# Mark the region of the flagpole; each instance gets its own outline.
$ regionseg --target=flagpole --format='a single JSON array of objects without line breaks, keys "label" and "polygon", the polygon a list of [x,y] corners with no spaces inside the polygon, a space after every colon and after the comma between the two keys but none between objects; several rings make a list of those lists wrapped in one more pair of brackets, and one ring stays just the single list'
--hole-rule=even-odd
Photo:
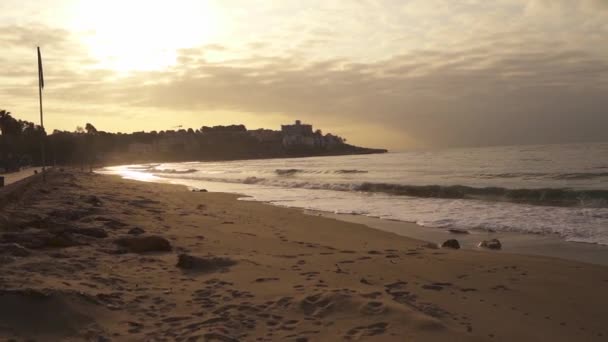
[{"label": "flagpole", "polygon": [[42,64],[41,54],[40,51],[40,47],[37,47],[38,61],[38,67],[39,89],[39,93],[40,123],[42,131],[41,147],[42,169],[42,174],[43,182],[47,181],[46,180],[46,168],[45,149],[45,145],[44,143],[46,136],[44,129],[43,113],[42,94],[42,88],[44,84]]}]

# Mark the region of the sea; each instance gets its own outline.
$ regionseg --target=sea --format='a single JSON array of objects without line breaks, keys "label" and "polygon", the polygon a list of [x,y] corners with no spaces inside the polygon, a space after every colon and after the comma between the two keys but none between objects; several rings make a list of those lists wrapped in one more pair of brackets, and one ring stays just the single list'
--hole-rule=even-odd
[{"label": "sea", "polygon": [[243,194],[241,199],[265,202],[275,205],[336,213],[361,215],[390,220],[413,222],[430,229],[457,229],[554,235],[569,241],[608,245],[608,143],[458,148],[396,152],[382,154],[208,162],[160,163],[106,167],[101,173],[119,174],[126,178],[152,182],[182,184],[194,189]]}]

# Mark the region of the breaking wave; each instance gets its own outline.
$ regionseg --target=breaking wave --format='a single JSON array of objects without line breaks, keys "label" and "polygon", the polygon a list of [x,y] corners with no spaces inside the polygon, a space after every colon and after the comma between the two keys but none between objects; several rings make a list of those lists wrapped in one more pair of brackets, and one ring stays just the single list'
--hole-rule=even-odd
[{"label": "breaking wave", "polygon": [[276,169],[275,172],[278,175],[292,175],[296,173],[303,172],[303,170],[297,169]]},{"label": "breaking wave", "polygon": [[578,173],[557,173],[525,172],[518,172],[514,173],[478,174],[477,177],[486,179],[501,178],[529,178],[563,180],[584,180],[607,177],[608,179],[608,172]]},{"label": "breaking wave", "polygon": [[519,189],[510,189],[498,187],[489,187],[479,188],[460,185],[447,186],[435,185],[424,186],[377,183],[364,183],[357,187],[357,190],[368,192],[381,192],[396,195],[401,195],[415,197],[434,198],[457,199],[470,199],[511,202],[538,205],[561,206],[604,207],[608,206],[608,190],[576,190],[561,188]]},{"label": "breaking wave", "polygon": [[151,169],[150,171],[154,173],[155,174],[185,174],[194,173],[198,171],[199,170],[193,169],[184,170],[166,169]]},{"label": "breaking wave", "polygon": [[[175,176],[176,178],[229,183],[255,184],[287,188],[297,188],[340,191],[350,191],[372,193],[381,193],[399,196],[446,199],[464,199],[518,203],[536,205],[551,206],[601,208],[608,207],[608,190],[578,190],[563,188],[513,189],[498,187],[473,187],[461,185],[411,185],[384,183],[326,183],[286,180],[282,178],[274,179],[259,177],[248,177],[244,179],[236,179],[208,177],[195,177]],[[169,174],[164,177],[172,178]]]},{"label": "breaking wave", "polygon": [[292,169],[277,169],[273,172],[280,176],[285,176],[294,175],[299,173],[314,174],[353,174],[368,173],[368,171],[363,170],[351,169],[329,170],[314,170]]}]

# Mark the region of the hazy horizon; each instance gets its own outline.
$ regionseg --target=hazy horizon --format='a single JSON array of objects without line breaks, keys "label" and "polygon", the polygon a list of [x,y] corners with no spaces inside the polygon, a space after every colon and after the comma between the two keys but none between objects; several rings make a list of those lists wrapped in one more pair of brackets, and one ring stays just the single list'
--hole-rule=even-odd
[{"label": "hazy horizon", "polygon": [[70,130],[89,121],[100,130],[115,132],[146,131],[243,123],[250,129],[273,128],[299,119],[318,128],[346,137],[350,143],[399,151],[420,148],[598,142],[608,140],[608,1],[524,0],[472,1],[424,0],[394,1],[386,0],[283,2],[230,0],[222,1],[104,1],[48,0],[24,5],[14,0],[4,0],[0,5],[0,42],[5,49],[0,59],[0,106],[22,119],[38,122],[36,46],[41,45],[44,61],[46,86],[44,96],[46,130]]}]

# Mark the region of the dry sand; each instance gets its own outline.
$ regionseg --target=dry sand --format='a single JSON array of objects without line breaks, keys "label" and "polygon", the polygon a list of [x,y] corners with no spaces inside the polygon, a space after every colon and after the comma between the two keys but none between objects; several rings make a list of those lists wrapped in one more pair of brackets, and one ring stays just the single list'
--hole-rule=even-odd
[{"label": "dry sand", "polygon": [[213,341],[328,341],[351,340],[422,341],[604,341],[608,340],[608,267],[548,258],[478,251],[427,248],[424,242],[354,224],[254,202],[238,201],[234,195],[185,191],[184,187],[122,180],[117,177],[69,172],[55,172],[46,186],[35,180],[22,185],[18,197],[0,209],[0,339],[55,341],[85,340],[100,341],[190,340]]}]

